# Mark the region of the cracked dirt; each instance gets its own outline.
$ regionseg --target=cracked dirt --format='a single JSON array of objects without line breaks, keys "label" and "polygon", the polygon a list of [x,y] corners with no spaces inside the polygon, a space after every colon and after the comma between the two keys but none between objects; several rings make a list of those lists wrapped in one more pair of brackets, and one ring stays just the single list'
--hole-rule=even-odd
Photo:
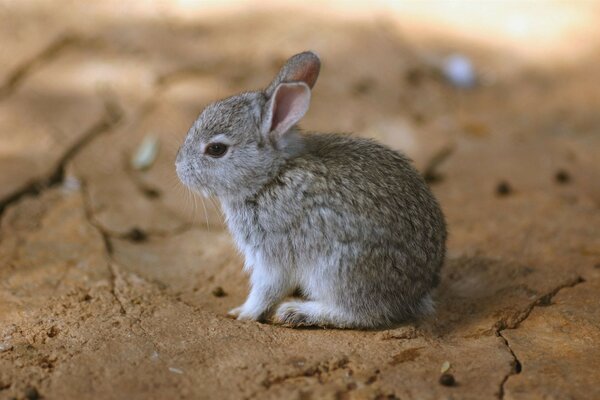
[{"label": "cracked dirt", "polygon": [[[600,398],[598,363],[600,353],[600,77],[596,71],[600,56],[600,8],[589,2],[548,2],[542,10],[518,6],[485,10],[472,6],[458,24],[442,3],[398,5],[390,11],[363,9],[343,10],[334,4],[315,11],[302,5],[253,7],[231,3],[203,7],[163,2],[89,2],[61,1],[0,2],[0,399],[162,399],[169,398],[270,399],[577,399]],[[266,85],[288,55],[310,48],[322,55],[323,69],[303,128],[324,131],[350,131],[377,139],[408,154],[429,181],[446,214],[449,227],[448,257],[436,296],[437,315],[384,331],[300,330],[228,319],[225,312],[244,301],[248,283],[215,201],[192,198],[177,182],[172,162],[179,143],[202,107],[217,98]],[[441,77],[438,66],[443,57],[457,50],[471,57],[480,82],[471,90],[457,90]],[[148,134],[159,138],[158,157],[149,170],[139,171],[129,166],[132,154]],[[507,35],[496,22],[514,17],[530,30],[518,37]],[[455,385],[440,385],[441,366],[448,361]],[[538,11],[548,24],[538,29]]]}]

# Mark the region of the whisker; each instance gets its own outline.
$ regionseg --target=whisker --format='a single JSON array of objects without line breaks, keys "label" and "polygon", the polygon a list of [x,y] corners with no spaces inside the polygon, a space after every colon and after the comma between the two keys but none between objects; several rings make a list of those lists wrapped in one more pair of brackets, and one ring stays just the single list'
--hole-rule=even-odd
[{"label": "whisker", "polygon": [[195,220],[195,203],[193,195],[191,191],[188,187],[185,187],[186,191],[186,204],[190,204],[191,206],[191,216],[192,224]]},{"label": "whisker", "polygon": [[202,203],[204,210],[206,222],[208,231],[210,232],[210,227],[208,215],[206,207],[204,200],[204,198],[201,198]]},{"label": "whisker", "polygon": [[197,203],[197,199],[194,192],[190,190],[190,195],[192,200],[193,206],[193,222],[195,222],[199,219],[197,216],[198,208]]},{"label": "whisker", "polygon": [[221,217],[225,217],[222,209],[220,205],[216,199],[214,197],[210,196],[209,198],[208,196],[209,201],[212,203],[216,210],[220,213]]}]

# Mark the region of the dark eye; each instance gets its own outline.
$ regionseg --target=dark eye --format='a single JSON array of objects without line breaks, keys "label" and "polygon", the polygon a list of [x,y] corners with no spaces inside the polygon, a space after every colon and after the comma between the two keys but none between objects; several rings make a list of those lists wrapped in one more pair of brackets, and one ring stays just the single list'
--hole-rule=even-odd
[{"label": "dark eye", "polygon": [[212,157],[217,158],[221,157],[226,153],[228,146],[222,143],[212,143],[208,144],[205,150],[206,154]]}]

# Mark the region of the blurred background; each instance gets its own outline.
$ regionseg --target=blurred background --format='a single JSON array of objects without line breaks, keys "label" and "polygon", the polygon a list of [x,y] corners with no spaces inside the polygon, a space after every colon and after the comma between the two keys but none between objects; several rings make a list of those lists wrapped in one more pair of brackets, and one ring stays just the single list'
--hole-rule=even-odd
[{"label": "blurred background", "polygon": [[[24,1],[0,2],[0,97],[1,101],[0,202],[58,176],[71,159],[79,158],[80,175],[104,174],[112,178],[102,190],[104,219],[122,194],[132,201],[139,193],[134,186],[142,186],[162,195],[166,208],[176,214],[184,210],[168,181],[174,179],[172,157],[189,126],[205,105],[221,97],[265,86],[288,56],[305,49],[317,50],[323,60],[323,68],[310,112],[302,124],[307,130],[352,132],[373,137],[407,153],[432,181],[442,181],[438,168],[447,168],[445,175],[467,182],[471,195],[490,195],[499,183],[522,190],[546,189],[555,175],[592,174],[590,151],[597,142],[600,76],[595,72],[599,56],[598,2],[577,1],[385,1],[363,2],[339,1],[78,1]],[[152,168],[119,177],[122,165],[147,136],[160,147]],[[138,222],[146,229],[166,229],[153,216]],[[93,146],[83,146],[102,128],[116,132],[94,141]],[[443,189],[448,195],[463,190],[456,181]],[[588,192],[598,201],[598,188],[586,187]],[[110,227],[122,234],[129,225]],[[139,207],[136,201],[129,202],[133,215]],[[115,187],[124,179],[122,190]]]},{"label": "blurred background", "polygon": [[[308,335],[235,325],[221,316],[244,299],[248,286],[215,200],[194,198],[178,182],[172,162],[189,127],[205,106],[217,99],[266,86],[289,56],[309,48],[321,55],[322,68],[310,109],[300,126],[309,131],[349,132],[376,139],[408,155],[428,181],[443,207],[449,226],[448,260],[440,288],[438,317],[420,333],[438,348],[401,371],[413,393],[445,394],[436,386],[422,386],[426,371],[437,370],[448,354],[485,355],[486,365],[463,364],[461,398],[546,393],[557,398],[590,396],[594,381],[593,349],[594,329],[580,343],[570,340],[598,321],[598,304],[583,303],[598,285],[600,254],[600,3],[596,1],[209,1],[175,0],[148,1],[0,0],[0,340],[0,395],[21,396],[28,385],[59,398],[82,398],[88,377],[96,375],[95,390],[148,394],[148,386],[127,380],[123,371],[154,377],[168,394],[177,384],[193,396],[199,390],[221,390],[243,375],[254,383],[253,369],[230,369],[246,360],[225,357],[228,351],[242,345],[249,357],[276,371],[286,363],[293,343],[309,364],[343,351],[344,340],[366,350],[359,364],[382,371],[368,395],[402,393],[394,376],[404,363],[384,368],[383,357],[404,344],[372,344],[356,333],[312,333],[320,342],[304,342]],[[547,313],[536,323],[511,330],[511,347],[520,357],[516,363],[504,347],[489,341],[518,326],[540,300],[585,281],[566,304],[570,319]],[[179,362],[174,371],[156,372],[142,344],[150,336],[154,341],[187,340],[185,350],[165,344],[161,351]],[[144,318],[144,332],[119,334],[124,317],[113,308]],[[212,380],[210,368],[198,363],[208,349],[218,349],[226,361],[212,360],[224,376]],[[222,345],[208,334],[201,338],[183,328],[169,332],[180,321],[230,338]],[[246,383],[231,391],[232,396],[270,391],[269,386]],[[69,354],[89,353],[111,367],[100,367],[86,358],[62,359],[65,348]],[[202,373],[177,382],[182,365]],[[86,316],[102,314],[105,320],[85,324]],[[167,304],[176,304],[157,319],[151,316]],[[105,337],[115,339],[112,350],[101,346]],[[528,379],[514,377],[524,364]],[[254,338],[251,345],[234,341],[245,336]],[[274,350],[273,336],[282,346],[281,354]],[[564,369],[550,357],[560,353]],[[54,315],[48,304],[63,304]],[[53,374],[48,362],[64,372]],[[194,315],[178,307],[194,307]]]}]

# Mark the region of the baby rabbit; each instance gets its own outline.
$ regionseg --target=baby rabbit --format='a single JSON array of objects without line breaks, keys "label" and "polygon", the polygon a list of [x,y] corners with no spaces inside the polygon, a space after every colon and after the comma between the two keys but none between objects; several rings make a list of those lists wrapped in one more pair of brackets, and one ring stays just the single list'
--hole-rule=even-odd
[{"label": "baby rabbit", "polygon": [[[371,140],[337,134],[303,133],[295,126],[308,110],[313,87],[320,71],[320,60],[313,52],[303,52],[290,58],[266,90],[243,93],[208,105],[193,125],[177,155],[176,168],[178,176],[185,185],[204,194],[218,196],[225,214],[228,227],[245,259],[245,269],[251,273],[251,292],[243,305],[229,312],[238,319],[262,321],[271,318],[274,322],[291,326],[313,325],[346,328],[369,328],[386,327],[406,319],[431,312],[434,308],[430,293],[436,285],[445,254],[446,229],[443,215],[438,204],[422,178],[403,155]],[[305,300],[284,301],[289,295],[300,292]]]}]

